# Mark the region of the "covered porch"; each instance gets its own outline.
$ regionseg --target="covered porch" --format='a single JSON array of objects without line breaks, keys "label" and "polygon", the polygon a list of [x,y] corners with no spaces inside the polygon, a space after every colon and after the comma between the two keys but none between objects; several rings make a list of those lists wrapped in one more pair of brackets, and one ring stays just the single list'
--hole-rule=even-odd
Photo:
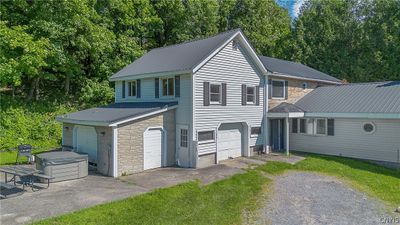
[{"label": "covered porch", "polygon": [[267,116],[267,131],[268,129],[267,146],[268,152],[277,153],[283,153],[289,156],[290,152],[290,144],[289,140],[290,136],[290,118],[300,118],[304,117],[304,111],[300,108],[292,104],[284,102],[275,107],[268,111]]}]

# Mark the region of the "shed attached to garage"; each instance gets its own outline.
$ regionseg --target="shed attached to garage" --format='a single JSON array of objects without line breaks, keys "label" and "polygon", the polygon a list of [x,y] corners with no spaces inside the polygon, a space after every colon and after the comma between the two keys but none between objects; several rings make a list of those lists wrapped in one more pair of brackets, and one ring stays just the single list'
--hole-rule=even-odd
[{"label": "shed attached to garage", "polygon": [[71,146],[74,151],[88,154],[89,164],[102,174],[116,177],[126,174],[134,173],[149,169],[174,165],[176,161],[175,156],[175,109],[177,106],[177,102],[138,102],[134,103],[117,103],[102,107],[93,108],[57,117],[58,121],[63,123],[62,145],[67,146]]}]

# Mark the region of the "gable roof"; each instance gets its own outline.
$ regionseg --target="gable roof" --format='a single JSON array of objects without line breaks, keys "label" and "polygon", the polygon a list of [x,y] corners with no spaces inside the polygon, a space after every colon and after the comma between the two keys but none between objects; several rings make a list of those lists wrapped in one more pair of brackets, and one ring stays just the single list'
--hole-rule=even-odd
[{"label": "gable roof", "polygon": [[282,103],[273,108],[268,111],[270,113],[284,113],[301,112],[305,112],[301,108],[293,104],[285,102]]},{"label": "gable roof", "polygon": [[160,48],[153,49],[141,57],[111,76],[110,81],[117,80],[123,77],[149,74],[170,73],[186,73],[195,72],[196,68],[200,65],[216,52],[217,50],[225,45],[236,36],[240,36],[238,39],[245,43],[247,48],[252,54],[254,60],[258,61],[259,67],[261,67],[261,71],[265,71],[265,69],[257,56],[242,33],[240,29],[236,29],[227,31],[205,39],[197,40]]},{"label": "gable roof", "polygon": [[308,112],[317,113],[381,113],[398,114],[398,118],[400,118],[400,81],[394,82],[387,82],[369,83],[351,84],[336,86],[329,86],[317,88],[296,102],[295,105]]},{"label": "gable roof", "polygon": [[97,107],[71,113],[65,115],[59,116],[56,119],[61,122],[68,122],[78,124],[95,125],[108,126],[114,124],[118,124],[122,121],[130,120],[130,121],[140,117],[141,118],[172,109],[179,103],[175,102],[130,102],[128,103],[116,103],[105,106]]},{"label": "gable roof", "polygon": [[279,59],[270,57],[262,56],[260,54],[259,58],[268,71],[272,72],[275,76],[286,76],[284,75],[292,76],[295,78],[302,78],[308,80],[313,80],[322,82],[335,83],[340,83],[340,80],[329,75],[324,73],[302,64],[294,62]]}]

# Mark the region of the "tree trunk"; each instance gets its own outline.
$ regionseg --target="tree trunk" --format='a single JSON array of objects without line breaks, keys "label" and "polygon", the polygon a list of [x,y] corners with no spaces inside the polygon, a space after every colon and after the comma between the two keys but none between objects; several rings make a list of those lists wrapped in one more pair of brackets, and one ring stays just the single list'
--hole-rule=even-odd
[{"label": "tree trunk", "polygon": [[39,88],[39,84],[40,78],[37,78],[35,84],[35,100],[38,101],[39,99],[39,93],[40,95]]},{"label": "tree trunk", "polygon": [[26,100],[29,101],[31,101],[33,97],[34,93],[36,80],[38,78],[33,78],[35,79],[32,79],[29,92]]},{"label": "tree trunk", "polygon": [[70,77],[68,76],[66,76],[64,90],[66,97],[69,93],[70,85]]},{"label": "tree trunk", "polygon": [[13,85],[11,85],[12,93],[12,99],[15,99],[15,86]]}]

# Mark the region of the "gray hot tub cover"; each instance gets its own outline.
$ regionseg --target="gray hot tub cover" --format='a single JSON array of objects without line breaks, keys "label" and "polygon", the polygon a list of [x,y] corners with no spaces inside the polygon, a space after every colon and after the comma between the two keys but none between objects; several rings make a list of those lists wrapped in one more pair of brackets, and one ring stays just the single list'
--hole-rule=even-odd
[{"label": "gray hot tub cover", "polygon": [[77,162],[84,161],[88,160],[88,155],[86,154],[79,154],[75,152],[65,151],[54,151],[50,152],[47,152],[36,155],[37,158],[40,159],[42,165],[56,165],[72,163]]}]

